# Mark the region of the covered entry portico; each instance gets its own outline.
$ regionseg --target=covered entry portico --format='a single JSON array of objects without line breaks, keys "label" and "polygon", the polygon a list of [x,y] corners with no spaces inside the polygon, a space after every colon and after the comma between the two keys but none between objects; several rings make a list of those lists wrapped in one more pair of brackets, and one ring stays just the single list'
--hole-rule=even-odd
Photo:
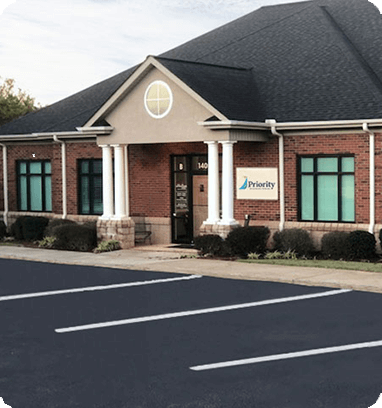
[{"label": "covered entry portico", "polygon": [[[234,145],[239,141],[268,141],[266,132],[237,127],[217,108],[192,89],[193,81],[198,78],[198,70],[205,71],[205,64],[190,63],[192,71],[188,71],[187,63],[149,57],[86,126],[91,126],[95,123],[106,122],[113,130],[110,135],[97,137],[97,144],[102,148],[103,166],[103,214],[99,220],[99,234],[102,239],[118,239],[125,248],[134,246],[134,220],[143,219],[151,223],[161,223],[162,232],[152,236],[155,244],[157,238],[168,242],[192,242],[195,234],[216,233],[224,236],[238,224],[234,215]],[[203,168],[192,170],[187,183],[176,183],[174,178],[184,170],[175,167],[172,157],[190,157],[205,156]],[[206,177],[199,187],[207,195],[205,203],[191,202],[193,182],[196,175]],[[230,74],[247,75],[246,71],[229,68]],[[183,213],[174,201],[178,193],[178,205],[184,205]],[[227,70],[223,67],[207,67],[214,71]],[[195,216],[198,205],[206,210]],[[192,72],[192,78],[179,75]],[[208,72],[215,78],[217,72]],[[187,202],[180,202],[182,195]]]}]

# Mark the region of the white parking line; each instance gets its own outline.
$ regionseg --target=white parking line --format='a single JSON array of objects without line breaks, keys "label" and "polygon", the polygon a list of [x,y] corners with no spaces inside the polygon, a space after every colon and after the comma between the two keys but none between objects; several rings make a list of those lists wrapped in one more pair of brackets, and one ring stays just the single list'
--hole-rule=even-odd
[{"label": "white parking line", "polygon": [[369,348],[378,347],[382,346],[382,341],[373,341],[375,342],[370,342],[351,344],[347,345],[324,348],[308,350],[304,351],[287,353],[254,358],[250,358],[246,359],[223,362],[210,364],[201,365],[190,367],[191,370],[198,371],[212,370],[214,369],[230,367],[242,365],[254,364],[258,363],[303,357],[315,355],[333,353],[346,351],[365,348]]},{"label": "white parking line", "polygon": [[135,318],[91,324],[55,329],[56,333],[65,333],[86,330],[103,328],[137,323],[182,317],[202,314],[219,312],[261,306],[309,299],[329,296],[351,292],[351,290],[333,290],[324,292],[276,299],[240,304],[196,310],[186,311],[150,316]]},{"label": "white parking line", "polygon": [[14,295],[4,296],[0,297],[0,301],[5,301],[39,297],[66,294],[85,292],[106,290],[115,289],[138,286],[148,285],[173,282],[194,279],[203,277],[200,275],[190,275],[192,276],[173,278],[152,280],[126,283],[100,286],[86,287],[52,291],[32,293]]}]

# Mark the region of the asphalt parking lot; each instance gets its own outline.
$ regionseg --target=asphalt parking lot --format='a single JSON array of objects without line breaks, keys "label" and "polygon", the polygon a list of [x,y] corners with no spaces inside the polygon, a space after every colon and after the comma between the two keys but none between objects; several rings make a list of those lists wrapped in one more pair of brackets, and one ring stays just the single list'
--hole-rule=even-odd
[{"label": "asphalt parking lot", "polygon": [[328,288],[215,278],[199,276],[62,265],[1,259],[0,264],[0,395],[12,408],[47,407],[115,408],[274,407],[371,407],[382,391],[382,327],[381,320],[382,296],[378,294]]}]

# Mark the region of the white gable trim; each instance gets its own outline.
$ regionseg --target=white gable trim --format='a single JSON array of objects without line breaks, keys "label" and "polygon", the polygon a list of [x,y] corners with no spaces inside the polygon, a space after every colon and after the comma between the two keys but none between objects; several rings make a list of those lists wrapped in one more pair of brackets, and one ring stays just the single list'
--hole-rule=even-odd
[{"label": "white gable trim", "polygon": [[225,121],[229,119],[225,116],[188,86],[152,56],[149,56],[134,72],[116,92],[112,96],[89,120],[84,126],[84,128],[91,127],[99,119],[104,116],[113,109],[137,82],[141,80],[153,67],[158,70],[171,80],[183,90],[209,111],[210,111],[212,116],[216,116],[219,119]]}]

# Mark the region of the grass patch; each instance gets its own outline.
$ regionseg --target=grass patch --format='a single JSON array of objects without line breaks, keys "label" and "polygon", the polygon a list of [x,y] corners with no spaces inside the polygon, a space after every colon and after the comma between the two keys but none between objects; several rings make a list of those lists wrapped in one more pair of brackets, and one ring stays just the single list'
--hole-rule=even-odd
[{"label": "grass patch", "polygon": [[331,269],[350,270],[373,272],[377,272],[382,273],[382,263],[362,262],[349,262],[345,261],[325,260],[312,260],[296,259],[298,260],[290,259],[247,259],[245,260],[239,260],[239,262],[252,263],[264,264],[277,265],[294,266],[299,267],[310,267]]}]

